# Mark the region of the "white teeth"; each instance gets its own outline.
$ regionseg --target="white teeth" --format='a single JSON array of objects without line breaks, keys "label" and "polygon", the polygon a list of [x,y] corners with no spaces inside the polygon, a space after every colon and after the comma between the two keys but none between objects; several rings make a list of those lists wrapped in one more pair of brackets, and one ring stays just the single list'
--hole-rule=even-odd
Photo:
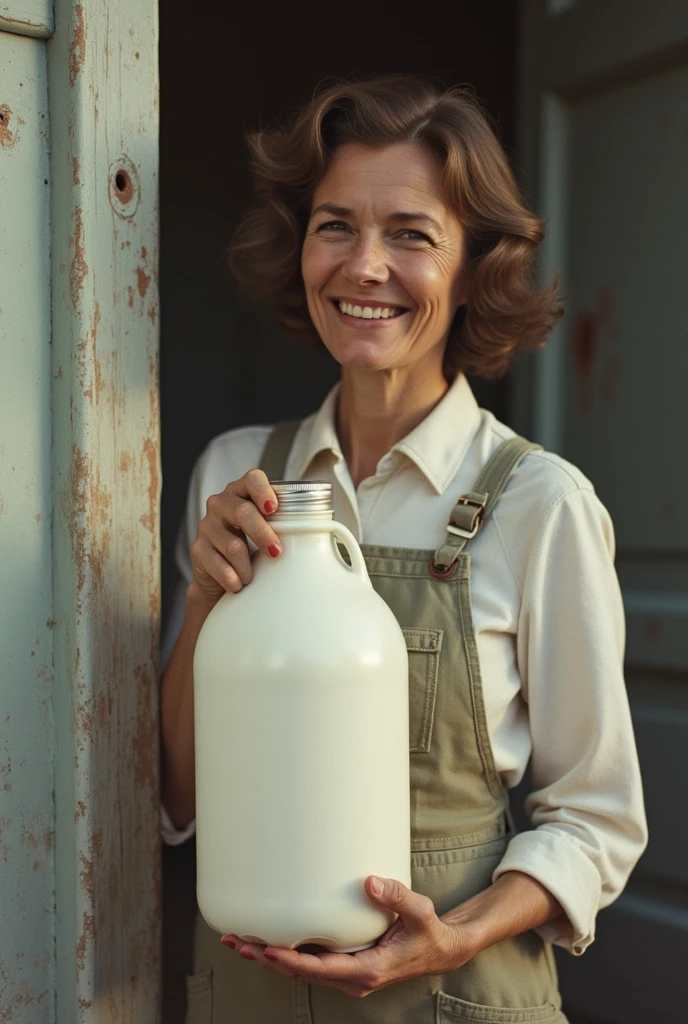
[{"label": "white teeth", "polygon": [[354,317],[369,319],[387,318],[393,317],[402,310],[397,307],[375,307],[355,305],[339,300],[338,305],[341,312]]}]

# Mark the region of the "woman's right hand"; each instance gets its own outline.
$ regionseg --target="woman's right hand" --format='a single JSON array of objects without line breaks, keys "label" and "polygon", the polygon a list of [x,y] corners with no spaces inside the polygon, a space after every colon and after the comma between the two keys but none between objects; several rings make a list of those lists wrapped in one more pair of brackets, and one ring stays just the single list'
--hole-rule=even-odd
[{"label": "woman's right hand", "polygon": [[253,573],[247,538],[259,549],[271,557],[276,557],[282,552],[279,538],[264,517],[277,509],[277,498],[265,473],[258,469],[251,469],[241,479],[229,483],[222,493],[209,496],[206,505],[206,514],[199,524],[197,536],[190,549],[194,578],[189,588],[195,588],[206,601],[214,605],[225,592],[236,593],[252,580]]}]

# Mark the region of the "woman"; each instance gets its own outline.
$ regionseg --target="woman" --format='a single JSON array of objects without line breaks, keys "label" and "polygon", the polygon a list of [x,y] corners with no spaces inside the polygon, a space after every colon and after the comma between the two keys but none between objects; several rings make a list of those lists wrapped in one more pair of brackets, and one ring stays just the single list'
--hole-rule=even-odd
[{"label": "woman", "polygon": [[[214,439],[196,465],[177,557],[186,585],[167,646],[175,645],[162,680],[163,791],[167,841],[181,841],[192,831],[194,811],[192,655],[202,622],[224,591],[238,592],[251,581],[250,544],[278,559],[279,539],[269,523],[278,501],[268,479],[318,478],[332,481],[336,516],[357,535],[370,566],[375,558],[374,583],[404,626],[441,630],[432,717],[423,719],[422,679],[411,678],[412,891],[393,879],[366,878],[367,897],[400,915],[375,948],[351,955],[266,948],[214,933],[199,918],[188,1021],[330,1024],[473,1021],[562,1021],[551,942],[579,954],[593,941],[596,912],[619,895],[647,840],[640,777],[622,674],[624,627],[609,518],[583,473],[564,460],[525,442],[477,405],[464,374],[501,375],[516,352],[542,345],[560,312],[553,289],[537,289],[530,273],[543,226],[523,205],[504,154],[475,100],[463,90],[440,91],[419,76],[395,76],[334,86],[322,92],[286,126],[250,136],[258,204],[244,219],[229,250],[234,273],[253,295],[270,304],[283,328],[324,345],[341,366],[341,380],[318,411],[295,429],[241,428]],[[533,788],[525,807],[534,828],[517,836],[510,831],[507,792],[519,782],[531,758]]]}]

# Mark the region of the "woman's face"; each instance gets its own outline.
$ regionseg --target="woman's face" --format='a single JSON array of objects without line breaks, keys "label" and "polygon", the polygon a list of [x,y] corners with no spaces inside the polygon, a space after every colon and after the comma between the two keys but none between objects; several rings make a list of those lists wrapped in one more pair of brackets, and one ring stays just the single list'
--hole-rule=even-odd
[{"label": "woman's face", "polygon": [[443,193],[441,160],[418,144],[402,143],[376,148],[357,143],[345,143],[335,152],[325,174],[315,190],[303,248],[301,265],[310,316],[325,346],[342,366],[367,370],[399,369],[436,357],[439,367],[456,309],[466,299],[464,231]]}]

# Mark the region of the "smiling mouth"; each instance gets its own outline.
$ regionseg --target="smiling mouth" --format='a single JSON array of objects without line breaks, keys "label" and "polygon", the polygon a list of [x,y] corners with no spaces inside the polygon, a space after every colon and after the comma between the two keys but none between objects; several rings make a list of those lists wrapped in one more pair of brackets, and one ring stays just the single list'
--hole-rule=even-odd
[{"label": "smiling mouth", "polygon": [[396,319],[408,312],[407,308],[395,306],[372,306],[368,305],[362,306],[335,299],[331,299],[332,304],[340,314],[352,320],[389,320]]}]

